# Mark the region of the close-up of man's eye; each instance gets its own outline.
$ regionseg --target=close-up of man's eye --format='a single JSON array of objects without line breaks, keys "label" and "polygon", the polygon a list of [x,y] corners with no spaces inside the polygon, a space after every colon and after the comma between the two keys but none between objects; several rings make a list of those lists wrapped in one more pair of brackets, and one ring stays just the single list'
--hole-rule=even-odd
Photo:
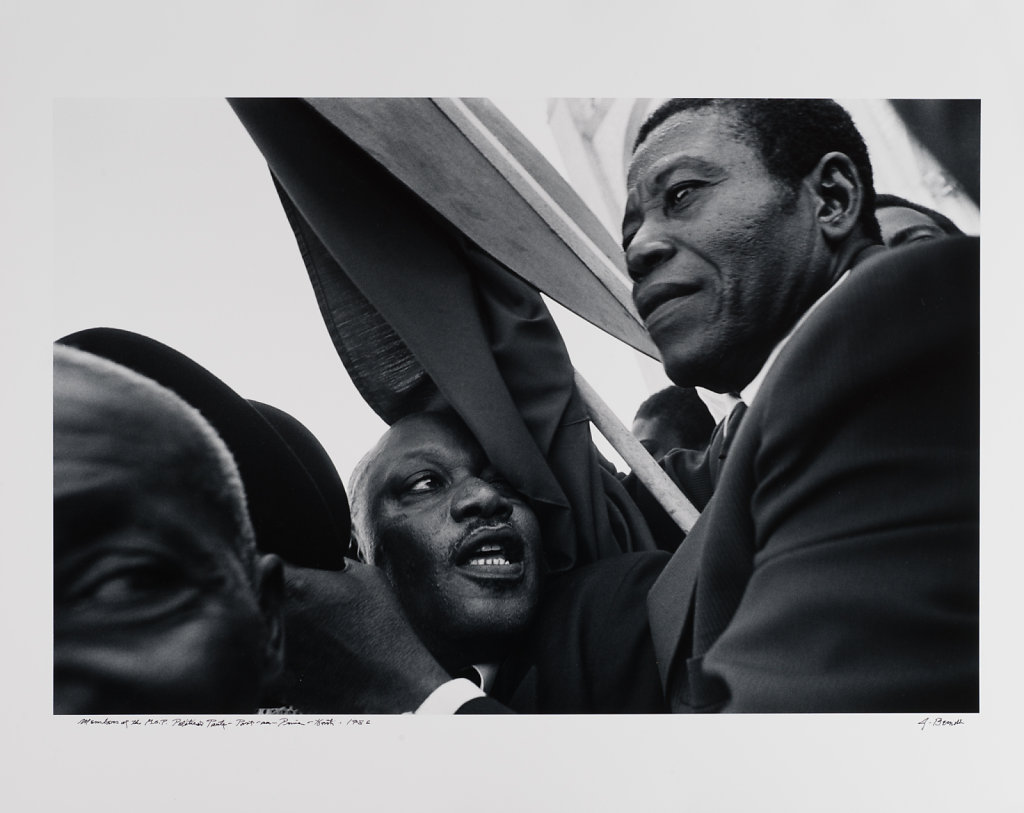
[{"label": "close-up of man's eye", "polygon": [[70,586],[69,598],[77,603],[86,603],[97,606],[115,606],[155,600],[179,590],[183,582],[182,570],[171,563],[154,557],[122,556],[112,556],[88,568],[76,582]]},{"label": "close-up of man's eye", "polygon": [[443,481],[439,475],[431,472],[421,472],[409,478],[405,481],[403,492],[411,494],[419,494],[432,492],[443,485]]},{"label": "close-up of man's eye", "polygon": [[153,565],[125,568],[105,578],[92,592],[90,597],[94,600],[106,603],[113,603],[129,601],[169,589],[178,582],[167,568]]},{"label": "close-up of man's eye", "polygon": [[945,236],[940,230],[927,227],[923,227],[908,234],[903,239],[902,244],[907,245],[937,239]]},{"label": "close-up of man's eye", "polygon": [[674,185],[667,190],[665,196],[666,207],[671,208],[681,206],[690,195],[694,188],[692,183],[688,182]]}]

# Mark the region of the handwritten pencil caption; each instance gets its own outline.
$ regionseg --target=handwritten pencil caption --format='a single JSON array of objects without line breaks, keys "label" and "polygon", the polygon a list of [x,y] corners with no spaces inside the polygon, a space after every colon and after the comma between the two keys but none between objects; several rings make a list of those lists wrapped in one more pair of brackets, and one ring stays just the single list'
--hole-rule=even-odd
[{"label": "handwritten pencil caption", "polygon": [[340,720],[333,718],[298,719],[286,715],[276,716],[271,715],[252,719],[199,718],[183,717],[120,719],[104,718],[80,718],[77,724],[87,726],[157,727],[174,728],[190,727],[201,728],[258,728],[296,726],[313,728],[328,727],[349,727],[370,726],[371,720],[363,718],[349,718]]}]

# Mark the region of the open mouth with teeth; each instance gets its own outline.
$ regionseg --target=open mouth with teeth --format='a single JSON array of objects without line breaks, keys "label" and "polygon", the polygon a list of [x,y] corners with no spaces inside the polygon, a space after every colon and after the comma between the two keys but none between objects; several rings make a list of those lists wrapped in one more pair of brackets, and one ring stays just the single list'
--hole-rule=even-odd
[{"label": "open mouth with teeth", "polygon": [[508,565],[512,564],[508,558],[505,550],[503,546],[498,544],[484,544],[470,555],[464,566],[478,567],[483,566]]},{"label": "open mouth with teeth", "polygon": [[463,572],[475,578],[519,580],[523,577],[525,552],[522,540],[508,526],[494,529],[486,529],[475,532],[462,544],[456,554],[455,563]]}]

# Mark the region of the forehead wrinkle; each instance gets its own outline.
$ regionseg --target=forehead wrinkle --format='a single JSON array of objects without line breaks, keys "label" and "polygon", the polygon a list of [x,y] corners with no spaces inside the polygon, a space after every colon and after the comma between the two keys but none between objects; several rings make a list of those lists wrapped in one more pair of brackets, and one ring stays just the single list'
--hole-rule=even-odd
[{"label": "forehead wrinkle", "polygon": [[417,416],[407,423],[395,426],[383,440],[379,451],[381,455],[390,454],[398,460],[403,460],[432,455],[441,462],[460,456],[476,462],[486,461],[483,451],[468,429],[446,420],[435,419],[429,420],[424,416]]},{"label": "forehead wrinkle", "polygon": [[[684,130],[691,125],[700,128],[693,135],[698,138],[702,135],[712,135],[714,140],[728,138],[737,142],[746,144],[758,152],[756,145],[751,142],[736,112],[727,107],[716,103],[709,106],[676,112],[656,127],[634,153],[630,165],[630,170],[627,174],[627,185],[632,185],[634,173],[633,168],[639,166],[645,155],[658,151],[663,151],[675,140],[679,138],[679,131]],[[702,161],[698,156],[689,156],[696,161]],[[676,152],[686,152],[683,147]],[[715,167],[708,167],[712,170],[719,169]],[[710,120],[710,126],[706,123]]]},{"label": "forehead wrinkle", "polygon": [[470,459],[465,450],[449,448],[439,444],[431,444],[401,451],[391,462],[391,468],[413,467],[423,465],[446,469],[450,469],[461,462],[461,458]]},{"label": "forehead wrinkle", "polygon": [[708,161],[696,155],[689,154],[683,149],[659,158],[648,166],[636,171],[642,172],[642,176],[638,178],[632,178],[630,184],[630,195],[635,194],[637,189],[641,189],[649,194],[664,184],[666,178],[676,171],[682,169],[689,169],[704,175],[721,176],[725,170],[719,165]]},{"label": "forehead wrinkle", "polygon": [[684,153],[666,157],[656,162],[655,167],[663,163],[666,165],[658,170],[652,179],[647,184],[651,187],[664,183],[664,179],[678,169],[686,169],[691,168],[705,174],[716,174],[721,172],[721,168],[696,156],[688,155]]}]

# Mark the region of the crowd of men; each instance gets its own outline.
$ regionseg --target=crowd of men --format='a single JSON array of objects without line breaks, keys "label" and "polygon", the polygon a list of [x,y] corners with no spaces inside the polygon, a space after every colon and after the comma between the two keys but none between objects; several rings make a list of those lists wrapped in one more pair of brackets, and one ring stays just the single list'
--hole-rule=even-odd
[{"label": "crowd of men", "polygon": [[[73,714],[290,711],[326,713],[968,712],[978,710],[979,344],[979,244],[938,213],[893,196],[876,195],[867,148],[846,112],[831,100],[673,100],[656,109],[640,130],[630,161],[622,238],[635,304],[675,386],[640,409],[633,430],[702,514],[684,539],[637,480],[623,473],[622,483],[645,515],[658,550],[620,553],[562,571],[550,569],[537,509],[498,468],[458,413],[441,402],[396,420],[356,467],[346,493],[326,452],[301,424],[275,408],[243,399],[195,362],[149,338],[113,329],[86,330],[58,341],[54,351],[54,711]],[[693,387],[730,394],[737,406],[715,427]]]}]

